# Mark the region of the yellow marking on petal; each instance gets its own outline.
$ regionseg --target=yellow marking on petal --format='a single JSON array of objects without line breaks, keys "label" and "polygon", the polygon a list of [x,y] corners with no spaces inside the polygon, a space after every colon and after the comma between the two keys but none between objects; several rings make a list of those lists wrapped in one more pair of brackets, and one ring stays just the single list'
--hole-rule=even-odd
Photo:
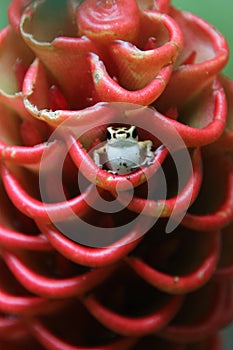
[{"label": "yellow marking on petal", "polygon": [[225,218],[227,215],[228,214],[224,211],[220,212],[219,211],[218,215]]},{"label": "yellow marking on petal", "polygon": [[97,68],[94,72],[94,83],[97,84],[102,80],[103,76],[104,75],[102,70],[98,69]]},{"label": "yellow marking on petal", "polygon": [[143,173],[140,177],[140,183],[144,183],[147,179],[146,175]]},{"label": "yellow marking on petal", "polygon": [[169,44],[174,47],[176,48],[177,52],[178,54],[179,52],[181,49],[181,48],[176,42],[170,41]]},{"label": "yellow marking on petal", "polygon": [[17,153],[16,150],[12,150],[12,152],[10,154],[11,158],[15,158]]},{"label": "yellow marking on petal", "polygon": [[170,216],[171,212],[171,211],[170,207],[165,204],[164,206],[161,202],[160,206],[163,206],[161,213],[164,217],[166,217]]},{"label": "yellow marking on petal", "polygon": [[[5,157],[6,156],[9,149],[9,147],[7,146],[5,146],[2,151],[2,156]],[[13,158],[15,158],[17,154],[16,150],[14,148],[10,153],[10,157]]]},{"label": "yellow marking on petal", "polygon": [[6,146],[4,146],[2,150],[2,156],[5,157],[7,150],[8,147]]},{"label": "yellow marking on petal", "polygon": [[204,272],[202,271],[200,271],[198,275],[198,277],[201,281],[204,277]]},{"label": "yellow marking on petal", "polygon": [[114,177],[113,176],[109,176],[105,179],[109,182],[110,182],[114,180]]},{"label": "yellow marking on petal", "polygon": [[101,178],[99,176],[95,176],[93,179],[93,184],[94,182],[97,186],[102,187],[103,187],[103,182]]}]

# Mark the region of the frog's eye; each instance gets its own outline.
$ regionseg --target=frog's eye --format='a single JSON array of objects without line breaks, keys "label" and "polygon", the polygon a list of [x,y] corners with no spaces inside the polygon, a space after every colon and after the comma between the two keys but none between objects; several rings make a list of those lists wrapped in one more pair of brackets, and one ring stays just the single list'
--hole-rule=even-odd
[{"label": "frog's eye", "polygon": [[134,128],[134,130],[132,132],[132,136],[135,140],[137,138],[138,134],[138,132],[136,128]]},{"label": "frog's eye", "polygon": [[106,136],[109,141],[112,137],[112,135],[108,129],[106,132]]}]

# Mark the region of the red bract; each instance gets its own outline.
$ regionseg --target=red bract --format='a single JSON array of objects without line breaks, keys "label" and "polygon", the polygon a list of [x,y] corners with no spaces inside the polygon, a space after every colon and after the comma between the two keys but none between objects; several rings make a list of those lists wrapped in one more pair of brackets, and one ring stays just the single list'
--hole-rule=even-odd
[{"label": "red bract", "polygon": [[[213,26],[195,15],[175,9],[168,0],[65,0],[13,0],[9,7],[9,25],[0,32],[0,252],[0,348],[8,349],[93,350],[151,349],[192,350],[196,349],[217,350],[223,349],[218,331],[233,321],[233,166],[232,162],[233,140],[233,82],[220,74],[230,55],[225,39]],[[99,167],[93,153],[104,145],[102,153],[107,154],[106,130],[109,126],[127,128],[131,125],[137,126],[140,146],[148,157],[146,142],[152,141],[153,163],[141,162],[127,174],[112,173],[107,166]],[[120,155],[125,143],[118,143],[117,151]]]}]

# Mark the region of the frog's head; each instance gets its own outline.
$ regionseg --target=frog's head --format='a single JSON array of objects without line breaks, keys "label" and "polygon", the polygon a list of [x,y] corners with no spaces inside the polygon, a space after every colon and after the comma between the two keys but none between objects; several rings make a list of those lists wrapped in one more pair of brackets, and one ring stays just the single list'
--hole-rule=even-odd
[{"label": "frog's head", "polygon": [[107,128],[107,140],[110,141],[119,141],[126,140],[137,141],[138,139],[138,134],[137,130],[135,126],[125,127],[126,126],[118,127],[113,127],[111,126]]}]

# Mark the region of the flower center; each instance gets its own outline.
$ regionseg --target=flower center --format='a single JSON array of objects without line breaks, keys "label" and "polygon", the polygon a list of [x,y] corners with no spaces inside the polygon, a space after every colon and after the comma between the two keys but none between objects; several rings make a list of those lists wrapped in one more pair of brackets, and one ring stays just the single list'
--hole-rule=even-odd
[{"label": "flower center", "polygon": [[84,35],[93,40],[96,40],[101,43],[108,43],[114,40],[122,40],[134,43],[137,41],[140,18],[140,12],[136,0],[85,0],[79,7],[77,11],[77,19],[80,36]]},{"label": "flower center", "polygon": [[99,0],[98,2],[100,6],[105,7],[103,8],[110,9],[116,2],[116,0]]}]

